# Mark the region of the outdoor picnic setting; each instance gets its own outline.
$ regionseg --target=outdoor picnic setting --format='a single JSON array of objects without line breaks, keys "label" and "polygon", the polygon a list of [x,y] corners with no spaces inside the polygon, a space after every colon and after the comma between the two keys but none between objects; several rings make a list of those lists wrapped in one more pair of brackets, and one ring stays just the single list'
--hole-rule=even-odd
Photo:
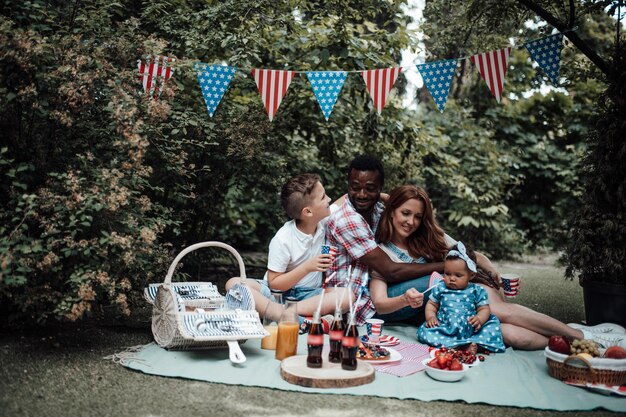
[{"label": "outdoor picnic setting", "polygon": [[626,413],[626,36],[626,1],[557,0],[249,1],[7,1],[0,4],[0,195],[0,408],[5,416],[209,415],[213,416],[378,415],[610,416]]}]

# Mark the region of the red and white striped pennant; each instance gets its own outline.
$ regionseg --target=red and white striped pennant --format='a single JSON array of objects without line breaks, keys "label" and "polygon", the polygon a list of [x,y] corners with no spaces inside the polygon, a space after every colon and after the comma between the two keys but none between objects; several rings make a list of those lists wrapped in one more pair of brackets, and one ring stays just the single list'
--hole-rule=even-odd
[{"label": "red and white striped pennant", "polygon": [[495,50],[474,55],[471,58],[472,62],[476,65],[480,73],[498,102],[499,103],[501,99],[504,79],[507,71],[510,54],[512,48],[508,47],[499,50]]},{"label": "red and white striped pennant", "polygon": [[165,82],[171,78],[173,71],[171,64],[176,61],[174,58],[157,55],[148,55],[145,60],[138,60],[138,65],[143,87],[149,98],[158,98],[164,86]]},{"label": "red and white striped pennant", "polygon": [[263,102],[269,117],[269,120],[272,121],[283,98],[287,91],[292,80],[296,76],[296,71],[289,71],[265,69],[259,69],[253,68],[252,73],[260,93]]},{"label": "red and white striped pennant", "polygon": [[366,84],[366,86],[371,96],[378,113],[380,115],[386,103],[389,92],[393,87],[398,77],[402,70],[402,67],[397,67],[395,68],[379,69],[362,71],[361,74]]}]

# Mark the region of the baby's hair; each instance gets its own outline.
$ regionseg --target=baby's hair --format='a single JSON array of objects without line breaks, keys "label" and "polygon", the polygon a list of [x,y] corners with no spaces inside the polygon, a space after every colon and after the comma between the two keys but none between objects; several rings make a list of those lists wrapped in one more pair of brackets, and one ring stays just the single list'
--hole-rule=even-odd
[{"label": "baby's hair", "polygon": [[305,173],[296,176],[291,179],[282,187],[281,194],[281,203],[288,217],[292,219],[299,219],[303,208],[307,206],[310,202],[310,196],[316,184],[321,181],[318,174]]},{"label": "baby's hair", "polygon": [[[463,244],[465,245],[466,253],[471,260],[475,263],[477,262],[476,257],[476,255],[474,251],[468,244]],[[459,256],[453,255],[446,255],[446,259],[461,259]],[[458,245],[455,244],[450,250],[451,251],[455,250],[458,251]]]}]

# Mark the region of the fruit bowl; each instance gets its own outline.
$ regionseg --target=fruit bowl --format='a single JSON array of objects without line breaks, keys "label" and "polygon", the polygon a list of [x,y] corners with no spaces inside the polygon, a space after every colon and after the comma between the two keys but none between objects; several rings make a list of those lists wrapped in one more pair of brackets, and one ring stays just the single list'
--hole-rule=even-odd
[{"label": "fruit bowl", "polygon": [[456,371],[439,369],[430,367],[428,363],[434,359],[428,358],[422,361],[423,365],[424,363],[426,373],[432,378],[439,381],[446,382],[455,382],[461,380],[465,375],[470,367],[466,364],[462,364],[464,370],[458,370]]},{"label": "fruit bowl", "polygon": [[548,368],[548,374],[557,379],[564,381],[582,383],[596,383],[611,385],[623,385],[626,381],[626,359],[594,358],[589,359],[581,355],[566,355],[553,351],[547,346],[544,351]]},{"label": "fruit bowl", "polygon": [[[592,358],[585,358],[588,363],[595,369],[615,370],[622,371],[626,370],[626,359],[615,359],[600,357],[596,357]],[[547,359],[561,363],[565,362],[565,359],[570,358],[570,365],[581,368],[589,368],[580,358],[580,355],[567,355],[552,351],[548,346],[544,350],[544,354]],[[600,349],[600,353],[603,354],[606,349]]]}]

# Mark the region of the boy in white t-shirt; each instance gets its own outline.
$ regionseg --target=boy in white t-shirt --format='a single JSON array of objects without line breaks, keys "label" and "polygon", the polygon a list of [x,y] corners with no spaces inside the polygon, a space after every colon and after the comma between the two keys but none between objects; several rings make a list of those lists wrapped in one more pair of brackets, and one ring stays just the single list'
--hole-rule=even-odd
[{"label": "boy in white t-shirt", "polygon": [[[292,220],[287,221],[277,232],[270,242],[268,257],[268,269],[264,280],[246,280],[247,285],[252,291],[257,311],[263,316],[273,317],[280,312],[280,308],[272,307],[269,301],[273,299],[270,289],[282,292],[284,298],[300,301],[319,295],[322,291],[323,274],[332,264],[335,254],[322,254],[322,247],[325,243],[326,221],[331,212],[331,207],[335,208],[345,197],[340,198],[332,206],[318,175],[314,174],[300,174],[290,180],[282,187],[281,202],[286,213]],[[312,308],[316,303],[308,302],[297,307],[300,315],[308,316],[313,314]],[[226,285],[227,290],[240,282],[240,278],[231,278]]]},{"label": "boy in white t-shirt", "polygon": [[288,217],[292,219],[286,222],[277,232],[270,242],[268,257],[268,269],[262,287],[267,283],[268,289],[260,289],[264,295],[269,296],[269,289],[283,291],[283,297],[294,299],[298,301],[320,294],[322,290],[323,272],[329,268],[333,262],[334,254],[322,254],[321,248],[325,243],[325,230],[326,220],[331,211],[330,198],[326,194],[317,174],[301,174],[291,179],[283,186],[281,194],[281,203]]}]

